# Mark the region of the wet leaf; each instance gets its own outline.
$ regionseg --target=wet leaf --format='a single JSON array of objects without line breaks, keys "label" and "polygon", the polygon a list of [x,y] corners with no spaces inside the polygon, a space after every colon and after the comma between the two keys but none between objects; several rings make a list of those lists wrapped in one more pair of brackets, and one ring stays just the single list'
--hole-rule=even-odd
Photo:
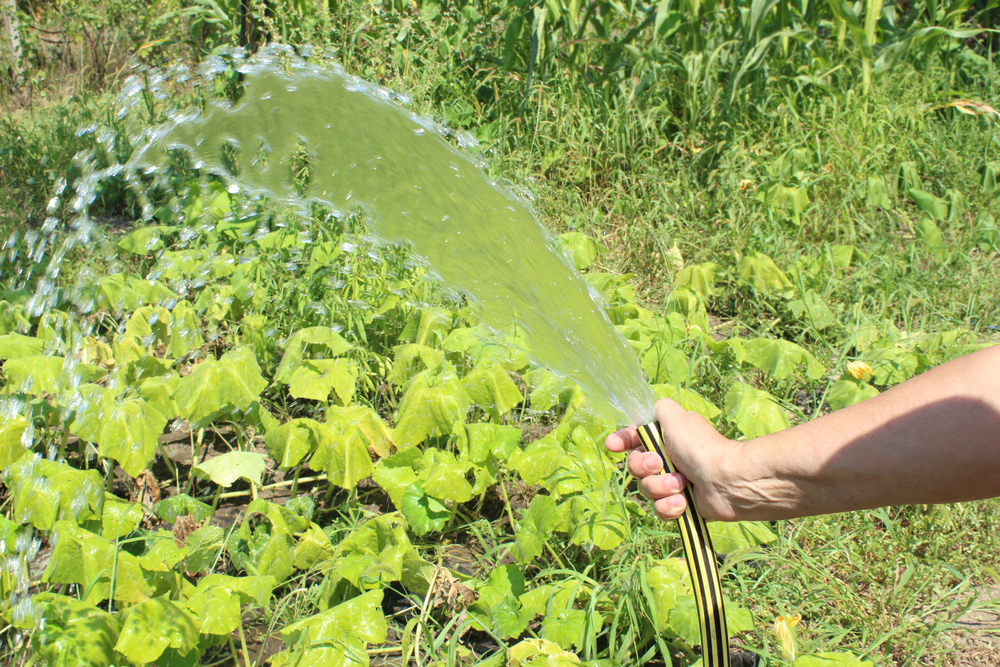
[{"label": "wet leaf", "polygon": [[154,598],[141,603],[125,611],[123,624],[114,649],[134,663],[151,663],[158,660],[166,648],[173,648],[182,656],[194,649],[199,639],[199,625],[193,616],[175,603],[165,598]]},{"label": "wet leaf", "polygon": [[462,385],[472,402],[491,415],[498,422],[502,416],[521,403],[524,399],[519,389],[502,366],[494,363],[474,368],[462,381]]},{"label": "wet leaf", "polygon": [[433,455],[425,469],[421,471],[423,480],[421,486],[425,493],[434,498],[460,503],[466,502],[472,498],[472,488],[465,477],[471,465],[458,461],[451,452],[439,450],[429,450]]},{"label": "wet leaf", "polygon": [[697,412],[710,421],[714,421],[723,413],[720,409],[699,394],[689,389],[663,384],[665,385],[652,385],[652,390],[657,398],[669,398],[677,402],[686,410]]},{"label": "wet leaf", "polygon": [[71,431],[82,439],[98,444],[101,456],[115,460],[132,477],[138,476],[155,457],[158,439],[168,420],[142,398],[118,401],[115,389],[103,390],[95,385],[89,385],[89,390],[80,390],[87,403],[77,410],[76,418],[70,426]]},{"label": "wet leaf", "polygon": [[105,495],[103,479],[96,470],[83,471],[77,470],[68,465],[44,459],[29,452],[12,464],[7,472],[6,482],[13,500],[15,520],[21,523],[31,523],[35,528],[45,531],[51,530],[59,519],[80,522],[102,518]]},{"label": "wet leaf", "polygon": [[41,355],[45,345],[44,341],[37,338],[26,336],[16,333],[9,333],[4,335],[0,336],[0,360],[15,359],[37,356]]},{"label": "wet leaf", "polygon": [[31,430],[29,432],[29,442],[25,442],[25,432],[28,427],[28,420],[19,415],[4,418],[0,425],[0,473],[29,450]]},{"label": "wet leaf", "polygon": [[570,259],[577,270],[587,269],[594,264],[598,257],[606,251],[599,243],[589,236],[580,232],[569,232],[558,235],[559,243],[563,251]]},{"label": "wet leaf", "polygon": [[105,494],[105,501],[102,516],[101,536],[111,541],[124,538],[135,530],[144,515],[142,506],[138,503],[123,501],[110,494]]},{"label": "wet leaf", "polygon": [[418,444],[432,436],[452,433],[457,423],[463,425],[472,401],[453,371],[444,369],[439,373],[425,371],[414,377],[401,400],[396,419],[397,425],[393,432],[393,438],[399,448]]},{"label": "wet leaf", "polygon": [[291,381],[292,374],[302,363],[307,351],[316,350],[333,357],[340,356],[351,349],[352,345],[332,329],[328,327],[311,327],[298,330],[289,337],[285,345],[285,352],[278,367],[275,371],[274,378],[276,382],[287,384]]},{"label": "wet leaf", "polygon": [[119,623],[113,615],[81,600],[52,593],[46,592],[34,596],[31,601],[37,608],[45,629],[33,633],[31,638],[32,650],[47,665],[54,667],[87,667],[91,665],[112,665],[119,660],[113,649],[119,633]]},{"label": "wet leaf", "polygon": [[303,361],[292,373],[288,381],[290,395],[296,398],[304,398],[326,403],[333,391],[342,404],[348,405],[354,397],[355,385],[360,370],[355,362],[344,359]]}]

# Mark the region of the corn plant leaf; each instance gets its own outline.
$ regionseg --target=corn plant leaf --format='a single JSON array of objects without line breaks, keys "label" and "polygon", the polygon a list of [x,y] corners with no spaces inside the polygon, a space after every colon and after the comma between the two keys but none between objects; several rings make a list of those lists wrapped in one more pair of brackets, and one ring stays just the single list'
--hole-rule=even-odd
[{"label": "corn plant leaf", "polygon": [[708,524],[710,534],[716,551],[720,553],[729,553],[773,542],[777,537],[764,523],[760,522],[747,521],[745,522],[715,522]]},{"label": "corn plant leaf", "polygon": [[418,535],[422,535],[435,531],[443,529],[451,515],[450,510],[436,499],[425,493],[419,482],[414,482],[405,489],[401,501],[401,508],[406,519],[413,531]]},{"label": "corn plant leaf", "polygon": [[288,379],[289,393],[295,398],[305,398],[326,403],[333,391],[342,404],[348,405],[354,397],[355,383],[360,372],[355,362],[343,359],[333,360],[305,360],[291,374]]},{"label": "corn plant leaf", "polygon": [[261,375],[260,369],[252,352],[246,348],[238,348],[227,353],[220,360],[207,360],[197,365],[190,374],[182,378],[175,395],[180,398],[178,405],[182,414],[188,418],[194,427],[205,427],[216,417],[222,414],[247,412],[257,401],[267,383]]},{"label": "corn plant leaf", "polygon": [[313,351],[335,357],[343,354],[354,347],[330,327],[311,327],[298,330],[290,336],[285,345],[285,352],[274,375],[275,381],[285,384],[289,384],[293,372],[302,362],[307,352]]},{"label": "corn plant leaf", "polygon": [[0,336],[0,360],[17,359],[41,355],[45,344],[43,340],[15,333],[10,333]]},{"label": "corn plant leaf", "polygon": [[81,522],[102,518],[105,497],[104,483],[97,470],[80,471],[66,464],[47,460],[28,452],[11,465],[7,472],[6,484],[13,500],[15,520],[21,523],[30,523],[36,528],[43,531],[50,531],[58,520]]},{"label": "corn plant leaf", "polygon": [[192,469],[200,476],[207,478],[223,487],[228,488],[239,479],[244,479],[254,485],[261,486],[263,474],[266,468],[266,456],[257,452],[231,451],[200,463]]},{"label": "corn plant leaf", "polygon": [[45,592],[31,597],[41,621],[38,627],[45,630],[33,633],[31,640],[34,655],[41,659],[42,664],[63,667],[86,667],[92,665],[111,665],[119,661],[114,648],[120,629],[118,620],[111,614],[83,601],[49,592]]},{"label": "corn plant leaf", "polygon": [[740,382],[735,382],[725,397],[725,411],[727,419],[734,423],[747,439],[751,439],[788,428],[790,424],[786,415],[770,394]]},{"label": "corn plant leaf", "polygon": [[317,448],[309,464],[313,470],[325,471],[329,482],[345,489],[354,489],[359,481],[371,475],[374,471],[374,465],[369,454],[368,443],[362,431],[357,425],[345,420],[341,420],[319,426],[320,435]]},{"label": "corn plant leaf", "polygon": [[763,293],[780,292],[793,287],[785,273],[781,271],[770,257],[758,252],[751,252],[743,257],[738,268],[738,275],[740,282],[749,285],[758,291]]},{"label": "corn plant leaf", "polygon": [[461,382],[465,391],[474,403],[487,412],[497,421],[505,414],[524,400],[522,394],[505,369],[498,364],[493,363],[473,369]]},{"label": "corn plant leaf", "polygon": [[114,649],[134,663],[144,664],[156,662],[168,647],[183,655],[194,649],[199,640],[199,624],[196,618],[182,607],[163,597],[147,600],[124,612],[125,619]]}]

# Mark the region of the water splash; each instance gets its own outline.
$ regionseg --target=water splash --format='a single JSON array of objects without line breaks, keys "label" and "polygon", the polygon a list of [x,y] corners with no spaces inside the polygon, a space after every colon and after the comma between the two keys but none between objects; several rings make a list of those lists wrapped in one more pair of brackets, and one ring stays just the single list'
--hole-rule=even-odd
[{"label": "water splash", "polygon": [[[203,110],[177,111],[169,122],[151,130],[149,139],[122,172],[128,181],[140,174],[156,183],[170,161],[169,150],[185,150],[197,168],[223,176],[229,175],[222,148],[229,145],[244,168],[238,176],[229,178],[229,189],[254,197],[264,197],[307,214],[313,204],[328,206],[340,218],[362,210],[380,242],[406,244],[445,285],[469,297],[489,327],[501,332],[516,328],[526,341],[534,361],[576,380],[596,406],[607,406],[610,419],[643,423],[651,420],[654,396],[627,342],[615,329],[594,293],[533,216],[528,203],[488,177],[473,157],[443,139],[444,128],[400,106],[407,100],[348,74],[331,62],[303,59],[284,46],[271,46],[241,65],[245,89],[238,104],[222,100],[208,103]],[[305,146],[309,152],[310,181],[303,191],[297,191],[288,177],[295,156]],[[126,85],[123,108],[138,105],[144,89],[133,81]],[[210,77],[226,65],[213,59],[202,74]],[[457,142],[467,146],[475,140],[463,134]]]}]

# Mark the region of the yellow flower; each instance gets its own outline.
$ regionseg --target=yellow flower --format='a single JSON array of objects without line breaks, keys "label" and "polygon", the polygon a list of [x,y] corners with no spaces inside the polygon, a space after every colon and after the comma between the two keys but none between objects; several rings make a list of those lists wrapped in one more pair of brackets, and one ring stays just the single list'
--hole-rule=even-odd
[{"label": "yellow flower", "polygon": [[751,179],[741,179],[738,184],[738,189],[740,192],[744,191],[748,189],[753,189],[754,185],[754,181]]},{"label": "yellow flower", "polygon": [[772,629],[777,639],[779,648],[786,659],[790,662],[794,662],[796,657],[796,647],[795,634],[793,628],[798,624],[801,619],[801,615],[796,615],[791,617],[779,616],[776,618]]},{"label": "yellow flower", "polygon": [[866,376],[873,376],[874,372],[871,366],[867,362],[861,361],[852,361],[847,364],[846,368],[848,373],[857,380],[864,380]]}]

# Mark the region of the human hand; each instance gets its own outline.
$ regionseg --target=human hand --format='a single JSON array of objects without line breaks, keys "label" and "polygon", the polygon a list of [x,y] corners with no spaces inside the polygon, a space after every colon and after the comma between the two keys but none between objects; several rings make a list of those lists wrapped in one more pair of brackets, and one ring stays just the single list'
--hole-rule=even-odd
[{"label": "human hand", "polygon": [[652,501],[654,511],[662,520],[676,519],[686,510],[688,504],[683,493],[684,487],[689,486],[699,513],[707,520],[737,520],[736,512],[727,493],[733,486],[727,471],[733,466],[727,464],[739,453],[742,443],[728,440],[699,414],[685,410],[677,403],[669,399],[662,399],[655,405],[655,414],[661,429],[665,451],[681,474],[659,474],[664,468],[658,453],[645,451],[633,426],[609,435],[605,444],[608,449],[615,452],[629,451],[628,468],[631,474],[639,479],[639,489],[644,497]]}]

